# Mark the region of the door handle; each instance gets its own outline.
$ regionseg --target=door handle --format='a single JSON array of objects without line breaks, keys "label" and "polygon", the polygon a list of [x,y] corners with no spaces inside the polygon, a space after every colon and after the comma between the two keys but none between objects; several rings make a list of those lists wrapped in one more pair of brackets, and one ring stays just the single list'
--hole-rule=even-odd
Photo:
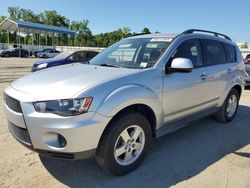
[{"label": "door handle", "polygon": [[234,70],[232,68],[228,68],[227,72],[230,73]]}]

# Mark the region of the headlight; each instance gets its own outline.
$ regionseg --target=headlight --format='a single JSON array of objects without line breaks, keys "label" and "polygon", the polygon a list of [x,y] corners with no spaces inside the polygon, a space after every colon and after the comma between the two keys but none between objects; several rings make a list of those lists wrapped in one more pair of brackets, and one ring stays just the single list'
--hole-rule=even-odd
[{"label": "headlight", "polygon": [[42,69],[47,67],[47,63],[42,63],[44,64],[40,64],[36,67],[39,69]]},{"label": "headlight", "polygon": [[82,114],[87,112],[91,104],[93,98],[91,97],[85,97],[87,98],[77,99],[70,99],[56,100],[50,101],[36,102],[34,103],[34,107],[37,112],[44,113],[52,113],[64,116],[72,116]]}]

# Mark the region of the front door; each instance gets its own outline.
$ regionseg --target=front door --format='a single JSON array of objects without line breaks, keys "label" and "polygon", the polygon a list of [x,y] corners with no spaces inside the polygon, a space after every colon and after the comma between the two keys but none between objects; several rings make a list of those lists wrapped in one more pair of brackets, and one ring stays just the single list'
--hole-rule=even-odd
[{"label": "front door", "polygon": [[174,52],[171,57],[171,59],[166,65],[166,69],[171,66],[171,60],[175,58],[181,57],[190,59],[192,61],[194,68],[190,73],[182,72],[171,72],[164,75],[163,82],[163,100],[164,118],[164,122],[172,122],[170,121],[181,119],[191,114],[198,112],[207,108],[206,102],[207,98],[206,96],[207,94],[204,90],[204,85],[206,82],[206,78],[205,71],[206,67],[203,67],[202,60],[201,49],[199,40],[195,39],[190,39],[181,43]]}]

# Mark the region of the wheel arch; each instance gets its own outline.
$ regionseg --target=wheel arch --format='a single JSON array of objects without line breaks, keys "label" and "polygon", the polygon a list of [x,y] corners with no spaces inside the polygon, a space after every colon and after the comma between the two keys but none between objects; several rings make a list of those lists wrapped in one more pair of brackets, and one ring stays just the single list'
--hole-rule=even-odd
[{"label": "wheel arch", "polygon": [[221,107],[226,99],[228,95],[232,89],[236,89],[238,91],[239,95],[240,98],[241,95],[243,90],[242,86],[238,83],[235,83],[233,86],[229,87],[226,88],[223,93],[221,97],[220,98],[219,103],[218,101],[218,106]]},{"label": "wheel arch", "polygon": [[102,138],[106,131],[110,131],[109,130],[111,126],[113,121],[115,121],[120,117],[129,113],[137,112],[138,113],[142,114],[148,121],[151,127],[152,133],[152,137],[155,137],[156,133],[156,116],[153,110],[148,106],[144,104],[135,104],[128,106],[119,111],[118,113],[114,115],[105,128],[103,132],[99,141],[99,143],[102,139]]},{"label": "wheel arch", "polygon": [[240,97],[242,93],[242,88],[239,84],[235,84],[237,85],[234,85],[230,91],[233,89],[235,89],[239,92],[238,93]]}]

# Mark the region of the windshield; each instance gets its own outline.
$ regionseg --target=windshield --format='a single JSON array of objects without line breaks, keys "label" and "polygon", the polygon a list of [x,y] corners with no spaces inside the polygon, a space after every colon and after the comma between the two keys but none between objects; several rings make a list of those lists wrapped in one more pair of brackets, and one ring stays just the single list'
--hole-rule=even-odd
[{"label": "windshield", "polygon": [[54,59],[64,59],[68,57],[69,56],[75,52],[71,51],[65,51],[61,53],[60,53],[53,58]]},{"label": "windshield", "polygon": [[117,67],[134,68],[148,68],[153,66],[161,56],[165,50],[166,50],[170,43],[170,38],[134,38],[126,39],[119,42],[111,46],[98,55],[92,59],[89,63],[95,65],[100,65]]}]

